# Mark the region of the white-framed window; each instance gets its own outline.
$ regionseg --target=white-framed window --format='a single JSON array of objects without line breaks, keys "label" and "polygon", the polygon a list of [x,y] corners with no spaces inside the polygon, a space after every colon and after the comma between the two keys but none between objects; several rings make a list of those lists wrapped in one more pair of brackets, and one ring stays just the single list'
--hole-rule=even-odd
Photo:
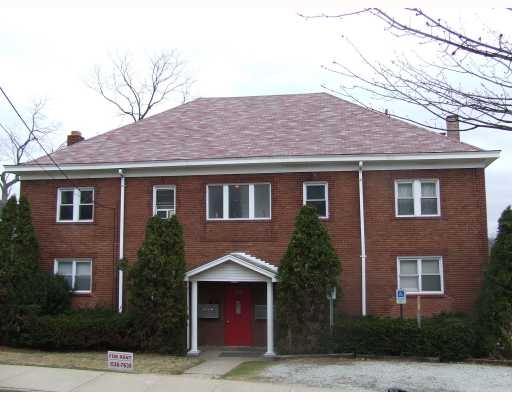
[{"label": "white-framed window", "polygon": [[56,259],[54,263],[54,274],[63,276],[68,283],[69,286],[74,293],[91,293],[92,289],[92,259]]},{"label": "white-framed window", "polygon": [[268,183],[253,183],[249,184],[215,184],[207,185],[206,196],[206,212],[208,220],[267,220],[271,219],[271,185]]},{"label": "white-framed window", "polygon": [[303,204],[312,206],[316,209],[318,214],[320,218],[328,218],[329,214],[328,203],[328,182],[304,182],[303,187]]},{"label": "white-framed window", "polygon": [[407,217],[440,216],[440,192],[438,179],[415,179],[411,180],[395,180],[395,209],[397,217]]},{"label": "white-framed window", "polygon": [[414,294],[444,294],[443,266],[442,257],[436,256],[427,256],[425,257],[397,257],[397,265],[398,287],[405,289],[407,293]]},{"label": "white-framed window", "polygon": [[59,188],[57,198],[57,222],[92,222],[94,215],[94,188]]},{"label": "white-framed window", "polygon": [[159,185],[153,187],[153,214],[161,218],[169,218],[176,213],[176,187],[173,185]]}]

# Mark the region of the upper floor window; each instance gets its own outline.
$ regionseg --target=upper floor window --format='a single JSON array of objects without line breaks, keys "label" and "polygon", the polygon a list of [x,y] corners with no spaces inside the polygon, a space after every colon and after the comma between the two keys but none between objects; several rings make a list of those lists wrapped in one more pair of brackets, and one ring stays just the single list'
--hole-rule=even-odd
[{"label": "upper floor window", "polygon": [[266,183],[260,183],[258,184],[229,184],[207,185],[207,218],[211,220],[242,219],[271,219],[271,191],[270,184]]},{"label": "upper floor window", "polygon": [[303,204],[313,206],[317,211],[319,217],[324,218],[328,218],[328,184],[325,182],[305,182],[303,188]]},{"label": "upper floor window", "polygon": [[57,222],[93,222],[94,202],[94,188],[60,188],[58,191],[57,218]]},{"label": "upper floor window", "polygon": [[439,180],[435,179],[417,179],[413,180],[396,180],[395,186],[396,215],[400,217],[421,216],[440,216]]},{"label": "upper floor window", "polygon": [[176,211],[176,190],[175,186],[171,185],[164,186],[153,186],[153,214],[161,218],[170,218]]},{"label": "upper floor window", "polygon": [[54,272],[56,275],[60,275],[64,277],[72,291],[76,293],[90,293],[92,289],[92,261],[89,259],[57,259],[54,264]]},{"label": "upper floor window", "polygon": [[444,290],[442,264],[442,257],[423,257],[419,258],[411,257],[399,257],[397,262],[398,264],[398,287],[406,289],[407,293],[415,294],[419,293],[442,294]]}]

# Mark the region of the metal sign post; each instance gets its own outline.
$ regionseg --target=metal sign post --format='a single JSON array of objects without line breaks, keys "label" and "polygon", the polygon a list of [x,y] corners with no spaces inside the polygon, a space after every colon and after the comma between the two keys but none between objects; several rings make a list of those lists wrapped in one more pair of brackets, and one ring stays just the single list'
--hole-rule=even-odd
[{"label": "metal sign post", "polygon": [[421,328],[421,299],[420,295],[417,295],[417,324],[418,328]]},{"label": "metal sign post", "polygon": [[336,287],[332,288],[331,292],[327,294],[327,297],[329,301],[330,307],[330,324],[331,334],[333,333],[334,325],[334,301],[336,298]]}]

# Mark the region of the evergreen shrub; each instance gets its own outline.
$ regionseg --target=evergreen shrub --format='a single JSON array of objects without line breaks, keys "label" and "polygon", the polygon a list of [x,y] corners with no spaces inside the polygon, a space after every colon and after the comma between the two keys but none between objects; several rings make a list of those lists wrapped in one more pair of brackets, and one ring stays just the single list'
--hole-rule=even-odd
[{"label": "evergreen shrub", "polygon": [[337,353],[353,353],[357,355],[398,356],[439,357],[441,361],[458,361],[466,359],[472,356],[477,338],[473,320],[463,315],[455,314],[442,314],[429,318],[422,318],[422,328],[417,327],[416,319],[406,319],[402,320],[384,317],[340,317],[336,324],[335,332],[330,347]]},{"label": "evergreen shrub", "polygon": [[71,350],[75,351],[94,350],[135,350],[137,345],[134,339],[133,322],[133,315],[129,313],[120,314],[112,310],[94,309],[90,310],[83,309],[70,311],[56,315],[37,316],[29,315],[22,319],[20,334],[12,338],[8,344],[13,346],[34,348],[46,350]]},{"label": "evergreen shrub", "polygon": [[140,347],[144,350],[175,354],[184,354],[186,350],[186,326],[187,320],[185,274],[186,269],[185,252],[182,228],[175,214],[169,219],[161,219],[157,217],[152,217],[147,224],[144,242],[139,250],[136,263],[128,268],[128,291],[129,309],[134,314],[135,332]]},{"label": "evergreen shrub", "polygon": [[490,262],[486,272],[478,307],[478,315],[479,351],[480,355],[485,356],[490,354],[511,357],[512,353],[512,210],[509,205],[503,212],[498,222],[498,234],[491,251]]},{"label": "evergreen shrub", "polygon": [[295,220],[295,229],[286,252],[281,262],[278,270],[277,301],[277,345],[279,352],[288,353],[306,353],[324,351],[325,335],[330,332],[329,319],[329,302],[327,295],[333,288],[337,288],[337,299],[342,295],[338,281],[341,270],[341,263],[333,247],[327,230],[319,218],[315,208],[308,206],[303,206]]}]

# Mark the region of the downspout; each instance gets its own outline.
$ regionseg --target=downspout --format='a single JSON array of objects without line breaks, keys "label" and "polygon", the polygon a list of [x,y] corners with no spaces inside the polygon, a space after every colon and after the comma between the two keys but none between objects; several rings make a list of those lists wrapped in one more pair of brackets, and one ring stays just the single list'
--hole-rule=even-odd
[{"label": "downspout", "polygon": [[359,197],[360,219],[360,225],[361,259],[361,293],[362,315],[366,316],[367,311],[366,302],[366,255],[365,232],[365,222],[364,203],[363,180],[363,162],[359,160]]},{"label": "downspout", "polygon": [[[121,261],[124,257],[124,222],[125,214],[124,210],[125,206],[125,178],[123,170],[119,168],[120,182],[120,205],[119,232],[119,260]],[[119,269],[118,272],[118,312],[121,313],[123,312],[123,289],[124,285],[123,278],[123,270]]]}]

